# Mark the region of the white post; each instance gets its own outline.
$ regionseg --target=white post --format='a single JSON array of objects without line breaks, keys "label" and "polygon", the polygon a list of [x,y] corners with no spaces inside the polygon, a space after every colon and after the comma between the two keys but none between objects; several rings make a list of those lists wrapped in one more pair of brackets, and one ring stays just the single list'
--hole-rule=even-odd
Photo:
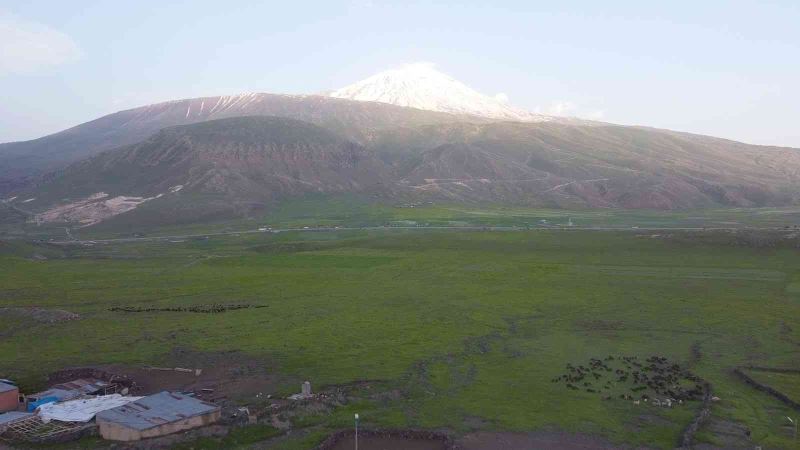
[{"label": "white post", "polygon": [[355,413],[355,450],[358,450],[358,427],[359,417],[358,413]]}]

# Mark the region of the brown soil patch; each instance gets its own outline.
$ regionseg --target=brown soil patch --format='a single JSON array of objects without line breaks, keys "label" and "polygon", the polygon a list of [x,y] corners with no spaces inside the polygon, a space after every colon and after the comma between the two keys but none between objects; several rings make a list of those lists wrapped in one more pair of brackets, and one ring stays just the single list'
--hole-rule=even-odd
[{"label": "brown soil patch", "polygon": [[[387,430],[360,430],[358,437],[358,448],[366,450],[452,450],[458,448],[450,437],[444,434],[430,431],[408,429],[402,430],[391,429]],[[342,430],[331,435],[324,441],[317,446],[317,450],[347,450],[355,448],[355,436],[353,430]]]},{"label": "brown soil patch", "polygon": [[[445,450],[449,448],[443,443],[438,441],[421,439],[407,439],[395,437],[359,436],[358,445],[359,450]],[[347,436],[338,441],[331,449],[334,450],[352,450],[354,447],[354,436]]]},{"label": "brown soil patch", "polygon": [[605,439],[599,437],[581,434],[574,434],[559,432],[543,432],[523,433],[501,432],[477,432],[465,436],[458,441],[459,448],[465,450],[505,450],[509,449],[522,450],[546,449],[551,450],[591,450],[633,448],[646,448],[644,447],[627,447],[613,444]]},{"label": "brown soil patch", "polygon": [[[115,365],[102,367],[102,369],[132,379],[136,384],[135,395],[146,395],[166,390],[172,391],[191,392],[206,401],[221,402],[228,400],[246,404],[276,392],[277,388],[277,377],[273,368],[266,360],[235,352],[206,353],[176,350],[165,361],[160,362],[158,367],[138,367]],[[176,368],[191,370],[189,371],[173,370]],[[194,370],[201,370],[198,376]]]}]

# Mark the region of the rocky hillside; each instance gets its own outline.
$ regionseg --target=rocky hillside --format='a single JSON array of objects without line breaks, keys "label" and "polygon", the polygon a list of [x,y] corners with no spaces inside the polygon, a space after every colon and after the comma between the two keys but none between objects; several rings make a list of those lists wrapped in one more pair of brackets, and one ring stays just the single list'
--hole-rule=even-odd
[{"label": "rocky hillside", "polygon": [[146,206],[172,209],[177,204],[184,213],[228,216],[246,214],[287,197],[311,193],[362,192],[385,192],[388,173],[384,164],[363,147],[318,126],[292,119],[272,117],[240,117],[167,128],[140,143],[105,152],[50,175],[45,182],[21,195],[25,210],[35,211],[37,220],[44,222],[71,222],[88,225]]},{"label": "rocky hillside", "polygon": [[[363,102],[319,96],[279,95],[258,93],[232,96],[207,97],[166,102],[117,112],[54,134],[30,141],[0,144],[0,194],[11,193],[45,173],[113,148],[142,141],[161,129],[172,126],[196,123],[224,118],[248,116],[278,116],[306,121],[320,126],[358,143],[368,143],[377,132],[389,128],[406,127],[453,122],[466,119],[460,116],[372,102]],[[469,118],[473,121],[481,119]]]},{"label": "rocky hillside", "polygon": [[[360,193],[378,197],[389,203],[404,201],[468,202],[570,208],[637,208],[676,209],[800,205],[800,149],[754,146],[726,140],[662,130],[598,124],[589,125],[548,122],[490,122],[461,118],[421,115],[401,113],[394,128],[388,116],[378,119],[367,114],[338,133],[311,123],[283,117],[236,117],[165,128],[139,142],[104,152],[49,174],[39,183],[6,197],[3,216],[26,214],[40,222],[65,222],[87,225],[110,219],[119,220],[151,214],[150,223],[188,223],[256,214],[289,197],[313,193]],[[354,123],[382,124],[362,129]]]},{"label": "rocky hillside", "polygon": [[716,138],[652,129],[609,125],[581,126],[553,123],[526,123],[504,122],[484,124],[446,124],[388,131],[371,145],[377,155],[393,167],[395,180],[425,197],[444,198],[460,201],[484,201],[562,207],[603,207],[668,209],[737,206],[743,207],[799,204],[800,200],[800,149],[754,146]]}]

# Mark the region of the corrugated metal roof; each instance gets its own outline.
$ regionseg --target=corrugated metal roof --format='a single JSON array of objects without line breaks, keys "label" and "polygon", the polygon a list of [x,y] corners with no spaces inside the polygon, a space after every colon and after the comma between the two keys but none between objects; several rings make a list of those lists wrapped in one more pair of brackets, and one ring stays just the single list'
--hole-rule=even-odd
[{"label": "corrugated metal roof", "polygon": [[39,398],[52,397],[56,397],[61,401],[68,400],[95,393],[112,384],[104,381],[93,379],[77,379],[69,382],[54,385],[48,390],[29,395],[29,397]]},{"label": "corrugated metal roof", "polygon": [[72,381],[51,386],[51,388],[75,391],[80,391],[86,394],[91,394],[111,385],[110,383],[101,380],[93,379],[77,379]]},{"label": "corrugated metal roof", "polygon": [[0,393],[12,391],[18,389],[17,386],[1,382],[0,383]]},{"label": "corrugated metal roof", "polygon": [[13,411],[0,414],[0,425],[10,424],[11,423],[31,416],[34,414],[22,412]]},{"label": "corrugated metal roof", "polygon": [[26,397],[36,399],[51,398],[55,398],[59,401],[64,401],[74,399],[80,397],[84,395],[81,391],[69,391],[61,389],[49,389],[49,390],[40,392],[33,394],[29,395]]},{"label": "corrugated metal roof", "polygon": [[184,395],[165,391],[116,408],[100,412],[96,416],[98,420],[115,423],[130,428],[138,430],[144,430],[167,423],[174,422],[188,418],[206,414],[220,409],[219,406]]}]

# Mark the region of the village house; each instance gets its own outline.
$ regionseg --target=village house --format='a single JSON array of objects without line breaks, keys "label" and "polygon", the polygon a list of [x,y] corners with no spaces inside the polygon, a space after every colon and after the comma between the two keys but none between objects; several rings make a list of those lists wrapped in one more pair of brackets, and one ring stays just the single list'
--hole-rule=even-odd
[{"label": "village house", "polygon": [[10,411],[14,411],[18,409],[19,401],[19,391],[17,386],[4,382],[0,382],[0,413]]},{"label": "village house", "polygon": [[165,435],[185,430],[209,425],[219,420],[221,416],[221,407],[186,395],[164,391],[118,407],[101,412],[96,415],[96,420],[101,436],[106,439],[121,441],[133,441]]}]

